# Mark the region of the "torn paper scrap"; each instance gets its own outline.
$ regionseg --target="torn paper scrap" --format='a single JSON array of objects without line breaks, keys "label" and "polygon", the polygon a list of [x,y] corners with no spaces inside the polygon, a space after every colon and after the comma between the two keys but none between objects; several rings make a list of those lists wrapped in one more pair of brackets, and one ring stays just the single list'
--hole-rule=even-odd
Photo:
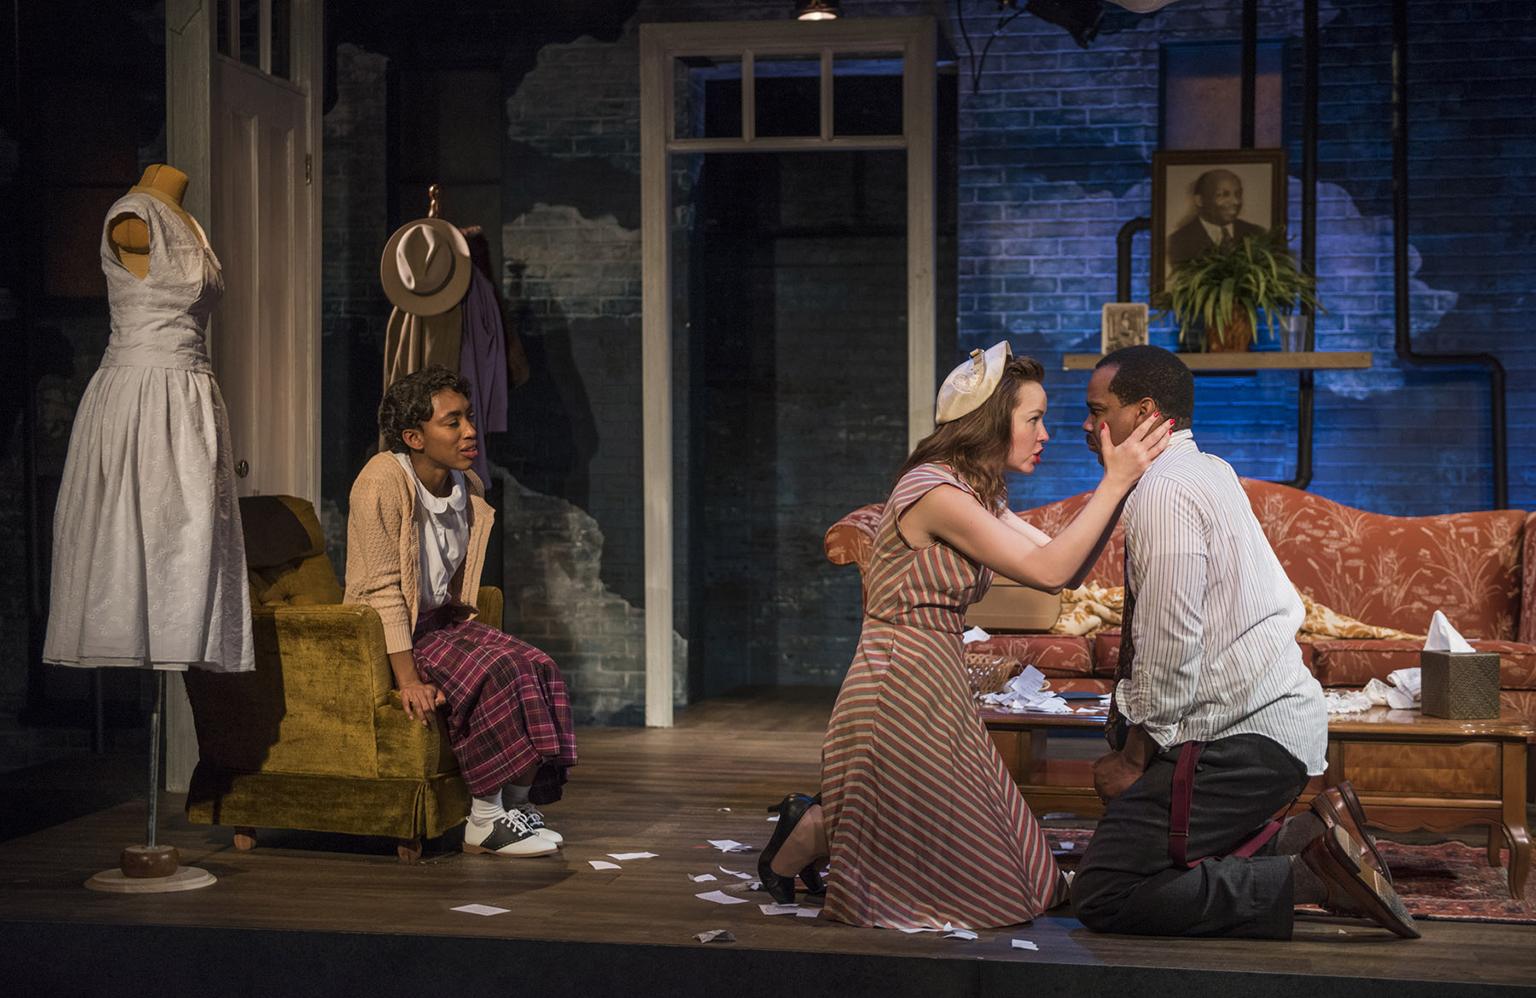
[{"label": "torn paper scrap", "polygon": [[970,941],[975,941],[978,937],[976,932],[966,929],[952,929],[944,933],[944,938],[952,938]]},{"label": "torn paper scrap", "polygon": [[798,905],[794,904],[785,905],[764,903],[759,905],[760,911],[766,915],[774,915],[797,914],[799,910]]},{"label": "torn paper scrap", "polygon": [[715,882],[718,878],[714,874],[705,873],[697,875],[688,875],[688,879],[695,883],[710,882]]},{"label": "torn paper scrap", "polygon": [[717,866],[721,873],[743,880],[752,880],[753,878],[750,874],[725,868],[722,866]]},{"label": "torn paper scrap", "polygon": [[722,840],[707,840],[709,844],[723,852],[728,852],[750,851],[752,847],[734,840],[728,839]]},{"label": "torn paper scrap", "polygon": [[815,918],[819,916],[822,909],[818,907],[800,907],[795,911],[796,917],[805,918]]},{"label": "torn paper scrap", "polygon": [[716,929],[697,934],[694,938],[702,943],[719,942],[734,942],[735,938],[733,934],[727,930],[723,929]]},{"label": "torn paper scrap", "polygon": [[708,892],[695,894],[695,898],[719,904],[735,904],[748,903],[748,899],[731,896],[720,889]]},{"label": "torn paper scrap", "polygon": [[730,813],[732,809],[729,807],[719,807],[716,812],[726,813]]},{"label": "torn paper scrap", "polygon": [[963,644],[969,644],[984,641],[990,639],[990,634],[982,628],[978,626],[974,626],[963,632],[962,637]]},{"label": "torn paper scrap", "polygon": [[495,906],[473,903],[455,907],[450,910],[454,911],[483,916],[489,916],[507,913],[510,909]]},{"label": "torn paper scrap", "polygon": [[650,852],[630,852],[628,853],[613,853],[607,854],[610,858],[620,861],[625,861],[655,858],[658,854]]},{"label": "torn paper scrap", "polygon": [[1011,948],[1025,950],[1038,951],[1038,947],[1034,942],[1027,940],[1015,938],[1011,940]]},{"label": "torn paper scrap", "polygon": [[780,819],[780,815],[774,815],[767,818],[766,821],[770,823],[777,823]]},{"label": "torn paper scrap", "polygon": [[912,934],[938,931],[930,927],[897,927],[899,931],[905,934]]},{"label": "torn paper scrap", "polygon": [[595,870],[618,870],[622,868],[618,864],[601,860],[588,860],[590,866]]}]

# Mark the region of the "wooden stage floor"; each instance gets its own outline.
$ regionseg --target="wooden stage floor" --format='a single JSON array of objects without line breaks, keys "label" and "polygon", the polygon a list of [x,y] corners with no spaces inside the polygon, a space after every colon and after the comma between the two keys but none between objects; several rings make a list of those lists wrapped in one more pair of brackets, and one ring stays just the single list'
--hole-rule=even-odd
[{"label": "wooden stage floor", "polygon": [[[122,803],[0,844],[0,918],[9,994],[213,995],[443,995],[696,995],[717,998],[768,995],[1132,995],[1382,994],[1394,997],[1513,993],[1536,986],[1536,926],[1424,922],[1424,940],[1404,943],[1346,920],[1304,920],[1293,943],[1112,937],[1089,933],[1064,910],[1015,929],[982,931],[976,942],[845,927],[825,920],[761,914],[767,895],[747,893],[753,903],[720,907],[693,895],[731,882],[716,867],[753,871],[756,853],[722,856],[705,842],[726,837],[761,847],[772,833],[763,808],[789,789],[813,789],[829,694],[777,691],[766,698],[736,697],[690,707],[673,730],[606,728],[579,732],[580,762],[563,801],[546,812],[568,839],[562,857],[516,861],[462,855],[447,841],[417,866],[399,864],[388,841],[264,830],[258,850],[235,852],[229,829],[189,826],[180,817],[180,798],[165,796],[163,839],[219,879],[211,888],[178,894],[123,896],[87,892],[80,884],[142,835],[143,805]],[[623,862],[621,871],[595,871],[587,861],[629,851],[655,851],[655,859]],[[511,909],[484,918],[449,910],[471,902]],[[695,933],[729,928],[736,942],[699,944]],[[687,876],[707,871],[722,881],[695,885]],[[1039,951],[1012,949],[1014,938],[1031,940]],[[6,808],[29,806],[14,796]]]}]

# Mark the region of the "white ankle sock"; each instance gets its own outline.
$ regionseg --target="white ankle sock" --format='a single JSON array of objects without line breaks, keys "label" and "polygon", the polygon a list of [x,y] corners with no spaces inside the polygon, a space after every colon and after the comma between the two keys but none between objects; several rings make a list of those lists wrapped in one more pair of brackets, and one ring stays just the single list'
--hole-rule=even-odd
[{"label": "white ankle sock", "polygon": [[502,796],[507,806],[514,807],[528,802],[531,786],[527,785],[508,784],[503,788]]},{"label": "white ankle sock", "polygon": [[482,797],[476,796],[472,798],[471,819],[477,823],[482,825],[491,823],[505,814],[501,793],[497,792],[494,796]]}]

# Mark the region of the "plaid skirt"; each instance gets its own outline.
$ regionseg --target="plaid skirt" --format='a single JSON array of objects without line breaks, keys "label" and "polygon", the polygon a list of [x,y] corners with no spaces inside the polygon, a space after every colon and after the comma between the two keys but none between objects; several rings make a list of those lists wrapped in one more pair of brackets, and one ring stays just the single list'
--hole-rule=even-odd
[{"label": "plaid skirt", "polygon": [[540,650],[500,630],[462,617],[462,609],[444,608],[421,618],[415,633],[413,653],[422,678],[438,687],[446,698],[447,736],[471,794],[483,797],[495,794],[516,775],[537,766],[529,800],[543,805],[560,799],[567,771],[577,760],[567,688],[556,664]]}]

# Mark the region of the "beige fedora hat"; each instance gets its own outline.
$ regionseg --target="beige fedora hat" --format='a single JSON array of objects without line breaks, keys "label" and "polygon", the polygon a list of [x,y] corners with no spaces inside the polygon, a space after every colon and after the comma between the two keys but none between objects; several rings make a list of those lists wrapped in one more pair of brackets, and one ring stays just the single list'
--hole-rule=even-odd
[{"label": "beige fedora hat", "polygon": [[938,425],[956,420],[978,409],[994,392],[1001,380],[1004,368],[1012,356],[1011,345],[1006,341],[1001,341],[984,351],[978,348],[972,350],[968,359],[953,369],[940,386],[936,400],[935,420]]},{"label": "beige fedora hat", "polygon": [[381,256],[380,277],[387,298],[401,310],[420,316],[431,316],[446,312],[462,301],[469,287],[472,264],[467,240],[458,228],[441,218],[424,217],[401,226],[389,239]]}]

